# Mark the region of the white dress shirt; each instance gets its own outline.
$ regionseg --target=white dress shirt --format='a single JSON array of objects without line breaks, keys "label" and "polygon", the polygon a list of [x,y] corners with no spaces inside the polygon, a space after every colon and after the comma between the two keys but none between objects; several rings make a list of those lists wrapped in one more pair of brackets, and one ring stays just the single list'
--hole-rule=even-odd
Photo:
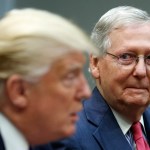
[{"label": "white dress shirt", "polygon": [[[127,137],[129,136],[126,136],[127,132],[129,131],[131,126],[132,126],[132,122],[130,122],[126,120],[124,120],[126,119],[122,117],[124,116],[122,116],[117,112],[113,109],[111,108],[112,111],[121,129],[127,140],[131,146],[132,148],[136,150],[136,145],[134,141],[133,142],[133,138],[132,140]],[[141,116],[140,122],[142,125],[144,129],[145,132],[145,130],[143,118],[143,116]]]},{"label": "white dress shirt", "polygon": [[1,113],[0,114],[0,133],[3,139],[3,140],[5,147],[6,150],[28,150],[29,148],[28,143],[25,138],[15,126]]},{"label": "white dress shirt", "polygon": [[[123,116],[122,116],[113,109],[111,108],[112,111],[121,129],[124,135],[126,134],[132,125],[132,122],[130,122],[124,119]],[[143,126],[144,128],[144,125],[143,116],[141,116],[140,122]]]}]

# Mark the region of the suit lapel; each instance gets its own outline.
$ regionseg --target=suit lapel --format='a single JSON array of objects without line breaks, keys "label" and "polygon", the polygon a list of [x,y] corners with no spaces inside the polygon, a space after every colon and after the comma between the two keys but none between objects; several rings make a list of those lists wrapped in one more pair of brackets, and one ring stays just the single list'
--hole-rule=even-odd
[{"label": "suit lapel", "polygon": [[108,110],[106,114],[101,121],[100,125],[98,127],[93,134],[93,135],[95,138],[103,148],[103,149],[108,150],[112,147],[113,150],[119,150],[123,149],[127,150],[131,150],[131,148],[124,135],[121,130],[112,113],[111,110]]},{"label": "suit lapel", "polygon": [[100,145],[102,148],[106,150],[111,148],[114,150],[123,149],[127,150],[131,150],[131,148],[125,137],[120,128],[111,110],[100,94],[97,88],[95,88],[92,95],[91,100],[87,101],[85,101],[84,105],[86,116],[90,123],[94,124],[95,128],[95,130],[93,133],[93,135],[96,140]]},{"label": "suit lapel", "polygon": [[149,145],[150,145],[150,105],[146,110],[143,115],[144,124],[146,132]]}]

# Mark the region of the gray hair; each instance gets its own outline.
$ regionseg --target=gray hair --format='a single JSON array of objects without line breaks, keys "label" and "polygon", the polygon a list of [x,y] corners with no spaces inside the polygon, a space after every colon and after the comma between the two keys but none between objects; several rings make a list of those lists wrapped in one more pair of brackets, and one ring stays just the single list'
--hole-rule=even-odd
[{"label": "gray hair", "polygon": [[9,12],[1,19],[0,24],[0,80],[8,79],[12,74],[19,74],[26,80],[31,81],[37,77],[41,76],[46,73],[51,64],[59,57],[61,57],[65,54],[74,51],[88,52],[92,52],[97,53],[98,51],[95,46],[91,43],[90,38],[80,29],[77,26],[66,19],[56,14],[47,11],[30,8],[23,9],[16,9]]},{"label": "gray hair", "polygon": [[102,56],[106,53],[107,49],[111,47],[111,42],[109,38],[109,34],[114,30],[120,28],[133,24],[137,24],[142,23],[140,24],[146,23],[150,23],[150,18],[148,13],[147,12],[140,9],[129,6],[121,6],[114,8],[105,13],[99,20],[96,24],[93,30],[91,37],[96,46],[99,48],[100,52],[99,51],[100,56]]}]

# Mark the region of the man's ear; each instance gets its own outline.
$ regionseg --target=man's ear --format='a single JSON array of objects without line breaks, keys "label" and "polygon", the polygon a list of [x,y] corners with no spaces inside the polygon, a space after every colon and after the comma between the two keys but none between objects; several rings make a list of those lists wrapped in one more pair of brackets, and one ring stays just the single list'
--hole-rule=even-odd
[{"label": "man's ear", "polygon": [[13,75],[7,79],[6,84],[6,93],[10,102],[12,102],[10,103],[16,107],[21,109],[26,107],[27,106],[27,102],[28,102],[26,98],[25,93],[26,88],[24,82],[21,77],[22,76],[17,75]]},{"label": "man's ear", "polygon": [[95,79],[98,79],[100,76],[100,71],[99,73],[100,69],[99,71],[99,64],[98,66],[99,62],[99,58],[91,54],[90,57],[90,71],[92,75]]}]

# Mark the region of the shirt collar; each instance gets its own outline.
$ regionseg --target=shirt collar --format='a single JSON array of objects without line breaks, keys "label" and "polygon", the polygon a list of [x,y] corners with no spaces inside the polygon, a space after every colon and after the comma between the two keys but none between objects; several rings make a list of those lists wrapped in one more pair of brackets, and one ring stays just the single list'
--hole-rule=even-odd
[{"label": "shirt collar", "polygon": [[0,129],[1,135],[3,139],[6,150],[13,150],[11,149],[16,150],[28,150],[28,143],[25,138],[15,126],[1,113],[0,114]]},{"label": "shirt collar", "polygon": [[[111,108],[112,111],[121,129],[124,135],[126,134],[132,125],[132,122],[130,122],[124,119],[123,116],[122,116],[117,112],[113,109]],[[144,125],[143,116],[141,116],[140,122],[143,126],[144,128]]]}]

